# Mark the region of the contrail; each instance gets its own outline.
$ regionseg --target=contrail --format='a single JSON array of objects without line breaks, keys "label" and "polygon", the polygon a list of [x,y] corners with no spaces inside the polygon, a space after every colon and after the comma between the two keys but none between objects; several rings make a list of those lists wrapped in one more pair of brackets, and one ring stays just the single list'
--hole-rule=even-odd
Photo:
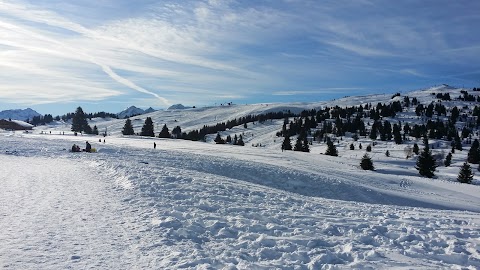
[{"label": "contrail", "polygon": [[[151,95],[160,100],[164,105],[170,105],[169,101],[159,95],[137,85],[131,81],[119,75],[115,72],[108,65],[98,62],[94,57],[83,51],[79,51],[79,49],[75,49],[63,43],[48,37],[3,21],[0,21],[0,27],[23,33],[35,38],[49,42],[59,45],[69,51],[69,53],[73,53],[78,55],[79,53],[87,58],[89,62],[98,66],[111,78],[117,82],[126,86],[132,89],[142,93]],[[91,31],[87,29],[80,25],[73,23],[69,23],[67,27],[61,26],[63,25],[54,24],[55,26],[60,27],[85,35],[91,34]],[[21,47],[28,50],[35,51],[45,52],[45,49],[37,48],[33,46],[27,46],[16,43],[17,47]],[[45,21],[40,20],[41,22],[46,23]],[[70,24],[74,24],[73,28]],[[68,57],[67,55],[64,56]]]}]

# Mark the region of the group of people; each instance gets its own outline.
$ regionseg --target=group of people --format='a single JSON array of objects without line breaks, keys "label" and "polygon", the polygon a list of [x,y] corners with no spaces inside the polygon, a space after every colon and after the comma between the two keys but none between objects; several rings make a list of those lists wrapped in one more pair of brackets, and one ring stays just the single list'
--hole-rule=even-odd
[{"label": "group of people", "polygon": [[92,149],[91,144],[87,141],[86,140],[86,145],[85,149],[81,150],[79,145],[73,144],[72,149],[71,147],[71,152],[82,152],[80,151],[88,152],[92,152]]}]

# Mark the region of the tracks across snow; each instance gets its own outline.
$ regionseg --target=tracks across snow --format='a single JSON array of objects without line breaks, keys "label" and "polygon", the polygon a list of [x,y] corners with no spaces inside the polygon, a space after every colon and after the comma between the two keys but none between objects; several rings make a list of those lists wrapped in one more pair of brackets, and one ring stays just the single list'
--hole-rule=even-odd
[{"label": "tracks across snow", "polygon": [[[274,164],[254,162],[241,158],[207,155],[186,152],[104,146],[98,154],[71,154],[61,149],[62,142],[3,137],[0,146],[1,153],[9,152],[13,155],[0,155],[1,161],[11,166],[2,169],[0,221],[2,228],[11,228],[0,232],[3,241],[14,249],[0,248],[0,265],[5,268],[33,269],[40,264],[44,269],[71,268],[244,269],[280,269],[415,268],[429,269],[480,268],[480,219],[477,213],[335,200],[312,195],[308,192],[322,192],[322,182],[326,193],[345,192],[355,194],[353,190],[339,191],[349,186],[331,184],[349,174],[320,175],[318,171],[300,167],[297,171],[285,164]],[[15,175],[16,170],[22,170],[23,177]],[[16,205],[23,206],[18,212],[14,210]],[[12,229],[12,225],[19,225],[20,229]],[[48,211],[52,205],[56,211]]]}]

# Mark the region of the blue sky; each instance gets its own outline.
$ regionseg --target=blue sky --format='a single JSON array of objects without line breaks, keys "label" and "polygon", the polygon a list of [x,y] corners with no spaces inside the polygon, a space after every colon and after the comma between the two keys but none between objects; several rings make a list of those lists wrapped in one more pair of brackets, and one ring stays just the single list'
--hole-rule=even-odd
[{"label": "blue sky", "polygon": [[444,83],[468,87],[480,86],[480,1],[372,1],[368,0],[330,1],[290,0],[239,1],[231,0],[180,1],[128,0],[62,1],[52,0],[10,1],[0,0],[0,110],[31,107],[42,113],[61,114],[74,111],[78,105],[88,112],[101,111],[118,112],[130,106],[164,108],[177,103],[200,106],[231,102],[239,104],[265,102],[311,101],[326,100],[345,96],[415,90]]}]

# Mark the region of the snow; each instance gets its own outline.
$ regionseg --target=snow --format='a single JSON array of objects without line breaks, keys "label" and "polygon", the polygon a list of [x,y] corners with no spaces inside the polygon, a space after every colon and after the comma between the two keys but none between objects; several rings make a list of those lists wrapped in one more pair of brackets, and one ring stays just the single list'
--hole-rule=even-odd
[{"label": "snow", "polygon": [[[240,147],[174,140],[107,137],[105,143],[93,143],[99,153],[69,153],[66,149],[73,143],[84,143],[85,137],[12,133],[4,133],[0,135],[1,188],[0,201],[0,239],[3,244],[0,248],[0,265],[7,269],[52,269],[64,268],[259,269],[285,268],[306,269],[383,268],[480,268],[480,202],[478,186],[469,186],[405,175],[401,179],[409,179],[409,184],[402,186],[399,178],[380,173],[360,171],[345,160],[326,156],[292,152],[284,153],[268,148]],[[157,150],[152,148],[153,141],[157,141]]]},{"label": "snow", "polygon": [[[280,151],[281,140],[274,135],[281,129],[283,119],[235,127],[220,134],[224,137],[242,134],[247,146],[217,145],[212,142],[214,135],[207,136],[207,143],[120,135],[125,119],[93,119],[93,123],[102,131],[108,129],[109,136],[73,136],[69,125],[60,123],[36,128],[28,134],[20,132],[0,132],[0,252],[0,267],[7,269],[335,269],[480,269],[480,178],[476,174],[473,185],[460,184],[455,179],[469,149],[453,154],[452,167],[437,167],[437,179],[422,178],[414,168],[415,159],[405,159],[404,148],[414,140],[398,146],[391,142],[379,142],[370,154],[377,171],[359,170],[359,161],[371,139],[361,138],[356,142],[348,138],[336,142],[340,157],[324,156],[325,146],[314,142],[311,153]],[[237,105],[155,112],[132,118],[135,128],[141,127],[146,116],[153,117],[157,127],[166,123],[172,129],[176,124],[187,130],[248,115],[272,111],[299,111],[326,103],[307,104],[265,104]],[[390,101],[392,95],[375,95],[334,100],[329,105],[347,106]],[[73,143],[84,145],[87,139],[98,153],[72,153],[68,151]],[[431,93],[446,90],[446,85],[408,94],[427,101]],[[451,94],[460,89],[447,89]],[[384,153],[388,149],[391,155],[387,158]],[[347,149],[354,142],[355,150]],[[357,149],[360,142],[364,150]]]}]

